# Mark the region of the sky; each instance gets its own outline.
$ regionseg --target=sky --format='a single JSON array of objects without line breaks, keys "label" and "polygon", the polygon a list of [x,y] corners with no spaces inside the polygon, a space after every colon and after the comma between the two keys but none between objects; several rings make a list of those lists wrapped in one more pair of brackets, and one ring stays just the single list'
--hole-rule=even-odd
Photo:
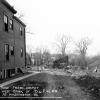
[{"label": "sky", "polygon": [[[68,36],[73,37],[71,38],[75,41],[77,41],[84,37],[87,37],[92,40],[92,42],[88,50],[88,55],[93,55],[100,54],[100,31],[100,0],[7,0],[18,12],[18,14],[24,14],[23,19],[22,19],[27,26],[27,29],[34,34],[30,34],[26,33],[26,39],[27,51],[30,52],[34,51],[37,48],[48,48],[53,53],[57,53],[57,48],[55,44],[61,34],[65,34]],[[74,47],[73,43],[69,43],[71,44],[68,47],[68,51],[66,52],[73,52],[75,47]]]}]

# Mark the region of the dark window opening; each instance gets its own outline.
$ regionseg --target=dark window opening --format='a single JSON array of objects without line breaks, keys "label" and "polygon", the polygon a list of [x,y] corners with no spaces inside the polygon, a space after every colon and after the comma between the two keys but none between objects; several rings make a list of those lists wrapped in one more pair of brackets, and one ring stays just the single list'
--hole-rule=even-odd
[{"label": "dark window opening", "polygon": [[23,57],[23,49],[21,49],[21,57]]},{"label": "dark window opening", "polygon": [[22,28],[20,26],[20,33],[22,37]]},{"label": "dark window opening", "polygon": [[9,61],[9,45],[7,43],[5,46],[5,55],[6,61]]},{"label": "dark window opening", "polygon": [[25,27],[24,29],[24,35],[25,33]]},{"label": "dark window opening", "polygon": [[13,20],[10,20],[10,29],[13,30]]},{"label": "dark window opening", "polygon": [[5,31],[9,32],[8,31],[8,18],[5,14],[4,17],[4,25]]},{"label": "dark window opening", "polygon": [[14,47],[12,46],[10,47],[11,51],[10,51],[12,56],[14,56]]}]

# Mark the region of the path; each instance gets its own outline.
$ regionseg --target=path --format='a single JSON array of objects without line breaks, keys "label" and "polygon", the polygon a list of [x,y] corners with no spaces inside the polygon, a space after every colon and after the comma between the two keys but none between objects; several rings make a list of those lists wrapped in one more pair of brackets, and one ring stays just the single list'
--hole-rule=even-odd
[{"label": "path", "polygon": [[0,85],[1,88],[10,84],[24,79],[30,77],[39,73],[40,72],[34,72],[28,75],[22,76],[21,77],[10,80],[1,84]]}]

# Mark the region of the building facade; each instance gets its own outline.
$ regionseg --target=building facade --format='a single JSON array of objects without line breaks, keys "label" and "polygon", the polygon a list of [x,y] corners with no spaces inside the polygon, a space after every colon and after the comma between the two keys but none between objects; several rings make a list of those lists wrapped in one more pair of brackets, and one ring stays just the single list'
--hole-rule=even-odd
[{"label": "building facade", "polygon": [[26,57],[26,51],[25,34],[25,24],[14,15],[18,12],[5,0],[0,0],[0,79],[5,79],[11,77],[16,74],[17,74],[19,69],[23,67],[25,67]]},{"label": "building facade", "polygon": [[37,53],[32,53],[31,56],[32,64],[36,66],[39,66],[43,64],[43,57],[41,53],[35,52]]}]

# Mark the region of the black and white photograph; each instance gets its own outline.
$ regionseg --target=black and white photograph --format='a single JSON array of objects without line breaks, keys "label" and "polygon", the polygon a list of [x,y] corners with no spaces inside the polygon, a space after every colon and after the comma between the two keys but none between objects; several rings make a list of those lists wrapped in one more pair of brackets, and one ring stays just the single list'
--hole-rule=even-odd
[{"label": "black and white photograph", "polygon": [[100,100],[100,36],[100,0],[0,0],[0,100],[59,100]]}]

